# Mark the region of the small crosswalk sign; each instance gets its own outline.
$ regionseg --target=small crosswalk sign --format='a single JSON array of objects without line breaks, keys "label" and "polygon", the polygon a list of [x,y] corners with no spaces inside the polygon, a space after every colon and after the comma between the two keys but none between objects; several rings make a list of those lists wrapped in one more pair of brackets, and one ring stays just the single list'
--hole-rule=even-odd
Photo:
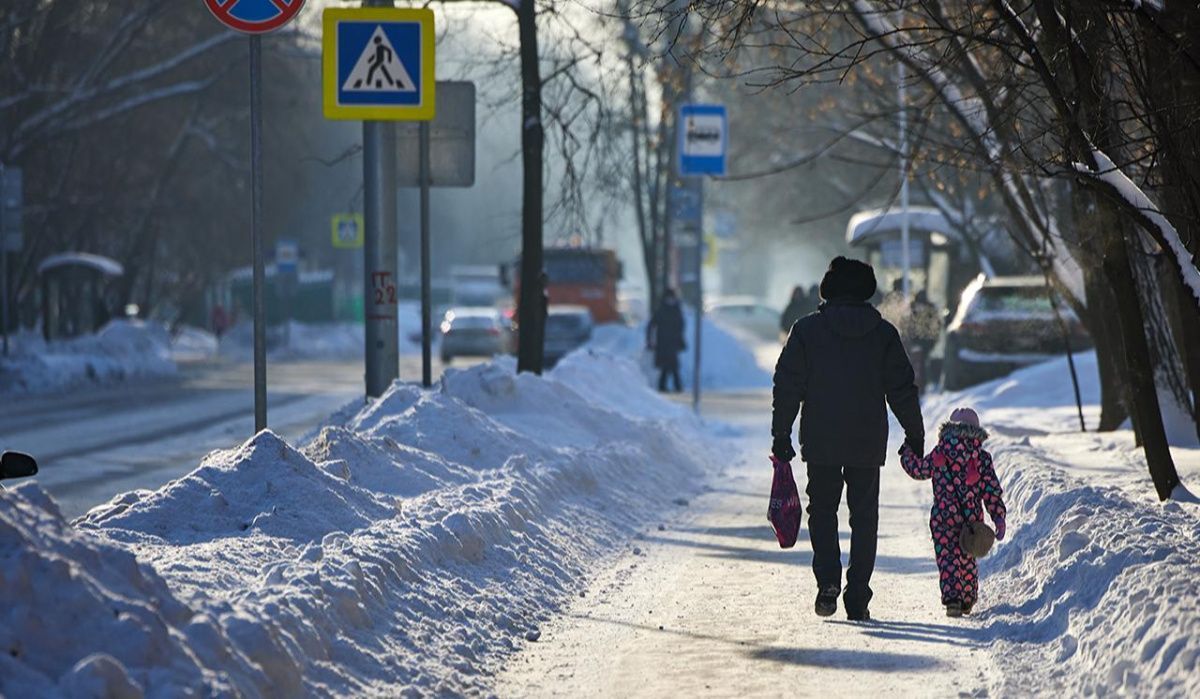
[{"label": "small crosswalk sign", "polygon": [[427,9],[364,8],[328,8],[323,12],[323,54],[324,114],[329,119],[381,120],[431,120],[434,115],[434,46],[435,42],[433,12]]}]

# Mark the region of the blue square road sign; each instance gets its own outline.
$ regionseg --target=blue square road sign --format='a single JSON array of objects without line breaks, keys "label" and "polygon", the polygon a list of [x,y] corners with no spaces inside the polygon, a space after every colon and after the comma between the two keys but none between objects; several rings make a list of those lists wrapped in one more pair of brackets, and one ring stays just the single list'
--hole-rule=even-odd
[{"label": "blue square road sign", "polygon": [[684,176],[711,175],[725,176],[728,145],[728,123],[725,105],[685,104],[680,107],[678,126],[679,175]]},{"label": "blue square road sign", "polygon": [[365,8],[329,8],[323,13],[323,79],[325,116],[332,119],[429,120],[434,117],[435,85],[433,12],[426,9]]}]

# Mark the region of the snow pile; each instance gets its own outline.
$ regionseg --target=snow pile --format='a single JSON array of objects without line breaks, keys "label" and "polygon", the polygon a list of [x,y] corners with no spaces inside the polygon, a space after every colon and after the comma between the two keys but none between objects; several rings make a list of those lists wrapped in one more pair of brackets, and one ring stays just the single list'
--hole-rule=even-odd
[{"label": "snow pile", "polygon": [[[698,488],[700,476],[720,459],[695,419],[647,391],[636,367],[610,357],[574,356],[548,377],[514,374],[509,360],[449,372],[432,391],[397,382],[382,398],[297,450],[267,431],[236,449],[212,453],[195,471],[155,492],[129,492],[87,514],[72,531],[35,487],[0,496],[0,523],[21,523],[0,531],[0,568],[30,577],[24,585],[6,581],[5,639],[37,639],[30,653],[0,654],[0,692],[16,696],[70,694],[85,686],[105,695],[135,685],[151,695],[238,693],[251,695],[450,694],[481,691],[505,655],[538,636],[537,626],[585,585],[584,577],[600,557],[625,544],[635,528],[675,507],[671,501]],[[80,630],[66,643],[54,645],[67,628]],[[79,666],[80,661],[99,651],[109,654]]]},{"label": "snow pile", "polygon": [[[708,317],[704,317],[701,327],[701,386],[710,390],[728,390],[766,388],[772,385],[771,374],[760,366],[754,354],[734,332]],[[656,382],[658,372],[653,366],[652,352],[645,348],[645,325],[634,327],[611,324],[597,326],[592,339],[583,349],[598,354],[606,354],[626,358],[638,363],[646,377]],[[680,356],[681,376],[686,387],[691,387],[694,370],[694,315],[685,309],[685,337],[688,347]]]},{"label": "snow pile", "polygon": [[[1059,693],[1072,696],[1197,696],[1200,692],[1200,510],[1194,502],[1157,503],[1142,455],[1129,430],[1103,434],[1081,432],[1065,357],[1016,372],[1009,377],[926,401],[927,425],[939,424],[957,404],[975,407],[992,436],[988,443],[1006,492],[1010,538],[982,563],[981,604],[971,637],[991,646],[1003,672],[998,696]],[[1099,392],[1095,353],[1076,355],[1086,419],[1093,430],[1097,424]],[[1200,450],[1172,449],[1184,478],[1200,475]]]},{"label": "snow pile", "polygon": [[[1078,409],[1076,405],[1067,360],[1064,356],[1019,370],[1006,377],[951,393],[935,394],[923,400],[925,411],[935,425],[946,418],[954,407],[965,405],[987,413],[988,421],[994,424],[1022,425],[1030,422],[1043,432],[1068,432],[1079,429]],[[1094,430],[1099,420],[1099,372],[1095,351],[1074,354],[1086,424]]]},{"label": "snow pile", "polygon": [[1194,509],[1173,502],[1166,505],[1133,500],[1119,488],[1093,486],[1058,469],[1039,448],[1011,442],[997,448],[997,467],[1005,481],[1013,531],[1012,544],[1000,546],[995,555],[982,561],[987,608],[983,632],[995,641],[1006,685],[1000,695],[1019,695],[1059,691],[1074,696],[1132,695],[1143,696],[1196,696],[1200,690],[1200,522]]},{"label": "snow pile", "polygon": [[219,351],[219,341],[213,333],[197,327],[184,325],[178,328],[171,337],[170,346],[172,359],[178,362],[200,361],[216,357]]},{"label": "snow pile", "polygon": [[271,685],[246,657],[228,652],[232,644],[218,623],[179,602],[162,578],[136,560],[132,552],[73,530],[41,490],[31,485],[4,493],[0,505],[0,589],[4,590],[5,603],[0,606],[0,690],[11,696],[140,696],[142,690],[152,688],[158,696],[229,692],[233,685],[268,693]]},{"label": "snow pile", "polygon": [[170,339],[165,328],[158,324],[132,320],[113,320],[95,334],[63,341],[45,342],[39,334],[26,332],[14,337],[11,356],[0,358],[0,393],[36,393],[65,390],[87,384],[97,384],[176,375],[177,367],[171,356]]}]

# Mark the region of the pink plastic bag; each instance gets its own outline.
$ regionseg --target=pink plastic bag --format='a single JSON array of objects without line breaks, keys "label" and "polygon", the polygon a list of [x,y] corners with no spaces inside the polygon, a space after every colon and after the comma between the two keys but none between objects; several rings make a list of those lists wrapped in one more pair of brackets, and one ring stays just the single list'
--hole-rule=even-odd
[{"label": "pink plastic bag", "polygon": [[774,474],[768,510],[768,518],[771,523],[781,548],[792,548],[798,539],[801,521],[801,508],[798,490],[793,475],[790,463],[780,461],[772,456],[771,460],[774,466]]}]

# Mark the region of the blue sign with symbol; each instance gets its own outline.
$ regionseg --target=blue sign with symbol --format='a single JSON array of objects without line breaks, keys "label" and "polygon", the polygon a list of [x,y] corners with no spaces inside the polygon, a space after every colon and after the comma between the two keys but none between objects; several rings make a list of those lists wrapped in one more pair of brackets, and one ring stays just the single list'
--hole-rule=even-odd
[{"label": "blue sign with symbol", "polygon": [[722,176],[726,175],[726,160],[728,144],[728,131],[727,114],[725,105],[686,104],[680,107],[678,126],[679,142],[679,175],[684,176],[707,175]]},{"label": "blue sign with symbol", "polygon": [[338,26],[338,102],[344,105],[415,105],[420,103],[421,60],[420,41],[421,27],[419,23],[340,22]]},{"label": "blue sign with symbol", "polygon": [[434,116],[434,50],[433,13],[427,9],[365,8],[330,8],[324,14],[323,66],[325,115],[330,118],[361,119],[427,120]]}]

